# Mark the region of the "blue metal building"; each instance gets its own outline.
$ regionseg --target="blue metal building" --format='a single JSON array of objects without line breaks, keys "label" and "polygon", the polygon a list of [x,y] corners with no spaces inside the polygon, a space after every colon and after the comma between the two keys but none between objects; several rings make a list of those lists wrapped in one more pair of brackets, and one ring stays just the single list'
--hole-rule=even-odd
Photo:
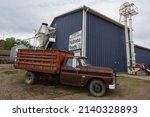
[{"label": "blue metal building", "polygon": [[125,71],[127,70],[126,55],[126,48],[124,30],[124,25],[121,24],[97,12],[86,6],[83,6],[83,7],[76,9],[56,17],[54,19],[51,24],[51,26],[56,28],[56,42],[54,46],[55,49],[58,49],[72,51],[77,55],[87,56],[90,64],[97,66],[111,67],[115,70],[120,72]]},{"label": "blue metal building", "polygon": [[136,59],[136,63],[143,63],[147,64],[150,69],[150,49],[148,48],[143,47],[138,45],[133,46],[135,47]]}]

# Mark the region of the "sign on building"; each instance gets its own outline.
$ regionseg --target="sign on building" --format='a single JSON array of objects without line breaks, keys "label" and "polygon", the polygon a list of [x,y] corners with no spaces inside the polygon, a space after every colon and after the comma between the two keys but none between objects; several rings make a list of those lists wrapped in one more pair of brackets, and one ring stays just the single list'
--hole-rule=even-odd
[{"label": "sign on building", "polygon": [[69,51],[77,50],[82,48],[82,31],[79,31],[69,36]]},{"label": "sign on building", "polygon": [[74,51],[74,56],[81,56],[81,50],[76,50],[78,51]]}]

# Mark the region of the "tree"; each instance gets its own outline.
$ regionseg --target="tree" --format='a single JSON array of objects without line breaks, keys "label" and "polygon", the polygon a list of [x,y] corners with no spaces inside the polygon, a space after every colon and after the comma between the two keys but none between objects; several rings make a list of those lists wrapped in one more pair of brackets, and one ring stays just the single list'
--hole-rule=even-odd
[{"label": "tree", "polygon": [[13,47],[16,43],[15,38],[13,37],[9,38],[6,38],[5,42],[4,40],[3,48],[7,50],[10,50],[12,46]]},{"label": "tree", "polygon": [[0,49],[3,49],[3,46],[5,41],[1,39],[0,42]]},{"label": "tree", "polygon": [[0,47],[1,49],[10,50],[13,46],[21,44],[25,45],[27,47],[32,48],[31,44],[28,42],[24,40],[17,39],[17,40],[13,37],[9,38],[6,38],[6,40],[0,40]]}]

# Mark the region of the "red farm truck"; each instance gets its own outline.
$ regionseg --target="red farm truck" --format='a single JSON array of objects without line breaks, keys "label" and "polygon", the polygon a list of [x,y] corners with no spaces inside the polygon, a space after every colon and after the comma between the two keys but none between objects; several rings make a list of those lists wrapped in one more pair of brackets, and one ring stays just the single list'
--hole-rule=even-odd
[{"label": "red farm truck", "polygon": [[87,64],[87,58],[85,57],[77,57],[70,53],[64,51],[56,50],[43,50],[23,49],[19,49],[17,55],[15,66],[16,69],[22,69],[27,71],[25,78],[25,83],[28,84],[34,84],[35,81],[39,78],[46,78],[46,79],[54,81],[59,84],[69,85],[73,86],[84,87],[88,87],[90,94],[94,96],[103,96],[106,92],[110,85],[113,85],[114,88],[116,88],[116,78],[111,68],[99,67],[95,67]]}]

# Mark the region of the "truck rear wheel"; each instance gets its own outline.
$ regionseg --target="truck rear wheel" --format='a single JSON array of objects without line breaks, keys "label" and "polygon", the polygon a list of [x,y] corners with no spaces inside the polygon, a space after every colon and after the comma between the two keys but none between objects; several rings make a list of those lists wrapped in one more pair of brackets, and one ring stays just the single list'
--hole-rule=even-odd
[{"label": "truck rear wheel", "polygon": [[35,80],[35,74],[32,72],[26,72],[25,79],[24,78],[25,83],[30,85],[33,84],[34,84]]},{"label": "truck rear wheel", "polygon": [[100,80],[96,79],[95,79],[91,81],[89,85],[89,90],[90,94],[96,97],[103,96],[106,92],[106,86],[104,82]]}]

